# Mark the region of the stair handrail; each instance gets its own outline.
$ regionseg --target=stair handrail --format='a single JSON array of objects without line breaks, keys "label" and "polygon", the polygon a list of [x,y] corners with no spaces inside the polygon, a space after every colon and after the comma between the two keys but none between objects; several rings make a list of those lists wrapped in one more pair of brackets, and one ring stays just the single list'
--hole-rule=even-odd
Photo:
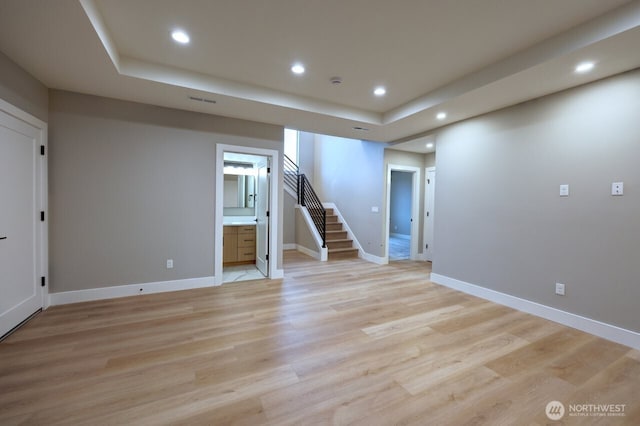
[{"label": "stair handrail", "polygon": [[284,182],[287,187],[296,193],[297,203],[300,204],[299,179],[299,166],[290,158],[284,153],[284,162],[283,160],[284,168]]},{"label": "stair handrail", "polygon": [[322,239],[322,248],[326,248],[326,210],[310,183],[305,174],[298,174],[298,184],[299,204],[307,208],[312,219]]},{"label": "stair handrail", "polygon": [[297,197],[297,203],[302,206],[306,207],[322,239],[322,248],[326,248],[326,210],[323,205],[306,176],[300,173],[299,166],[290,158],[284,153],[284,182],[290,189],[296,193]]}]

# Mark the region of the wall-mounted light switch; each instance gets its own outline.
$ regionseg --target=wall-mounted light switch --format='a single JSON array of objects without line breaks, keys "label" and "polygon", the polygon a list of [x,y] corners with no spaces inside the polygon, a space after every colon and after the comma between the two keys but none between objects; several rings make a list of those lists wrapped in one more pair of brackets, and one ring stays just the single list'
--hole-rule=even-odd
[{"label": "wall-mounted light switch", "polygon": [[562,197],[568,197],[569,195],[569,185],[567,184],[561,184],[559,188],[559,195]]},{"label": "wall-mounted light switch", "polygon": [[613,182],[612,185],[611,191],[611,195],[618,196],[622,196],[624,192],[624,187],[623,182]]},{"label": "wall-mounted light switch", "polygon": [[556,283],[555,286],[555,292],[557,295],[561,295],[564,296],[565,294],[565,284],[560,283]]},{"label": "wall-mounted light switch", "polygon": [[376,213],[380,212],[379,211],[379,208],[377,206],[373,206],[372,208],[371,206],[371,212]]},{"label": "wall-mounted light switch", "polygon": [[166,264],[166,268],[169,269],[173,268],[173,259],[167,259]]}]

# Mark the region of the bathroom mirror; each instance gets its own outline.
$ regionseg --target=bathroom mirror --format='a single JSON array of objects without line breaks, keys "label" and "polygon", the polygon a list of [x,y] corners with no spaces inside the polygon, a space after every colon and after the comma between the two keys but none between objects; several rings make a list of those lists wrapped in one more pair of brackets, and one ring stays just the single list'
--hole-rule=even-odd
[{"label": "bathroom mirror", "polygon": [[255,204],[255,176],[251,175],[232,175],[224,174],[224,202],[223,206],[226,208],[254,208]]}]

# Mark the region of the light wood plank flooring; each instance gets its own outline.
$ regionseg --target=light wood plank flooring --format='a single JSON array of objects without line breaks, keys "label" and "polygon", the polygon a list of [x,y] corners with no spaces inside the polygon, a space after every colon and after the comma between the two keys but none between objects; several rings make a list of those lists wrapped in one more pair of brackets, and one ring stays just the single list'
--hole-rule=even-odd
[{"label": "light wood plank flooring", "polygon": [[236,424],[247,425],[350,424],[377,425],[548,424],[544,408],[551,399],[570,404],[626,404],[624,417],[563,417],[564,424],[640,424],[640,352],[428,282],[428,263],[404,261],[381,267],[356,259],[321,263],[295,252],[285,252],[285,279],[233,283],[213,288],[52,307],[0,344],[0,425],[77,425]]}]

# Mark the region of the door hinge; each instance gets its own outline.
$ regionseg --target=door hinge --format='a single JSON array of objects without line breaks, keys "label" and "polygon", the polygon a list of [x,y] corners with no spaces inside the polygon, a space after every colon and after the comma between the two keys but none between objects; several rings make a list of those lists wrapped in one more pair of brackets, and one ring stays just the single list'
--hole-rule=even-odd
[{"label": "door hinge", "polygon": [[268,262],[269,259],[269,256],[267,253],[265,258]]},{"label": "door hinge", "polygon": [[45,147],[46,146],[42,145],[40,147],[40,153],[43,157],[45,154]]},{"label": "door hinge", "polygon": [[427,179],[427,184],[430,184],[430,179]]},{"label": "door hinge", "polygon": [[427,243],[425,246],[425,249],[428,249],[429,245]]},{"label": "door hinge", "polygon": [[267,167],[267,173],[271,173],[271,171],[270,167]]},{"label": "door hinge", "polygon": [[45,213],[46,212],[42,211],[40,213],[40,219],[41,221],[45,221]]},{"label": "door hinge", "polygon": [[266,217],[269,217],[270,213],[269,211],[266,211]]},{"label": "door hinge", "polygon": [[46,280],[44,276],[42,276],[41,279],[41,286],[44,287],[45,287],[46,283]]},{"label": "door hinge", "polygon": [[426,215],[428,218],[430,213],[428,211],[427,210]]}]

